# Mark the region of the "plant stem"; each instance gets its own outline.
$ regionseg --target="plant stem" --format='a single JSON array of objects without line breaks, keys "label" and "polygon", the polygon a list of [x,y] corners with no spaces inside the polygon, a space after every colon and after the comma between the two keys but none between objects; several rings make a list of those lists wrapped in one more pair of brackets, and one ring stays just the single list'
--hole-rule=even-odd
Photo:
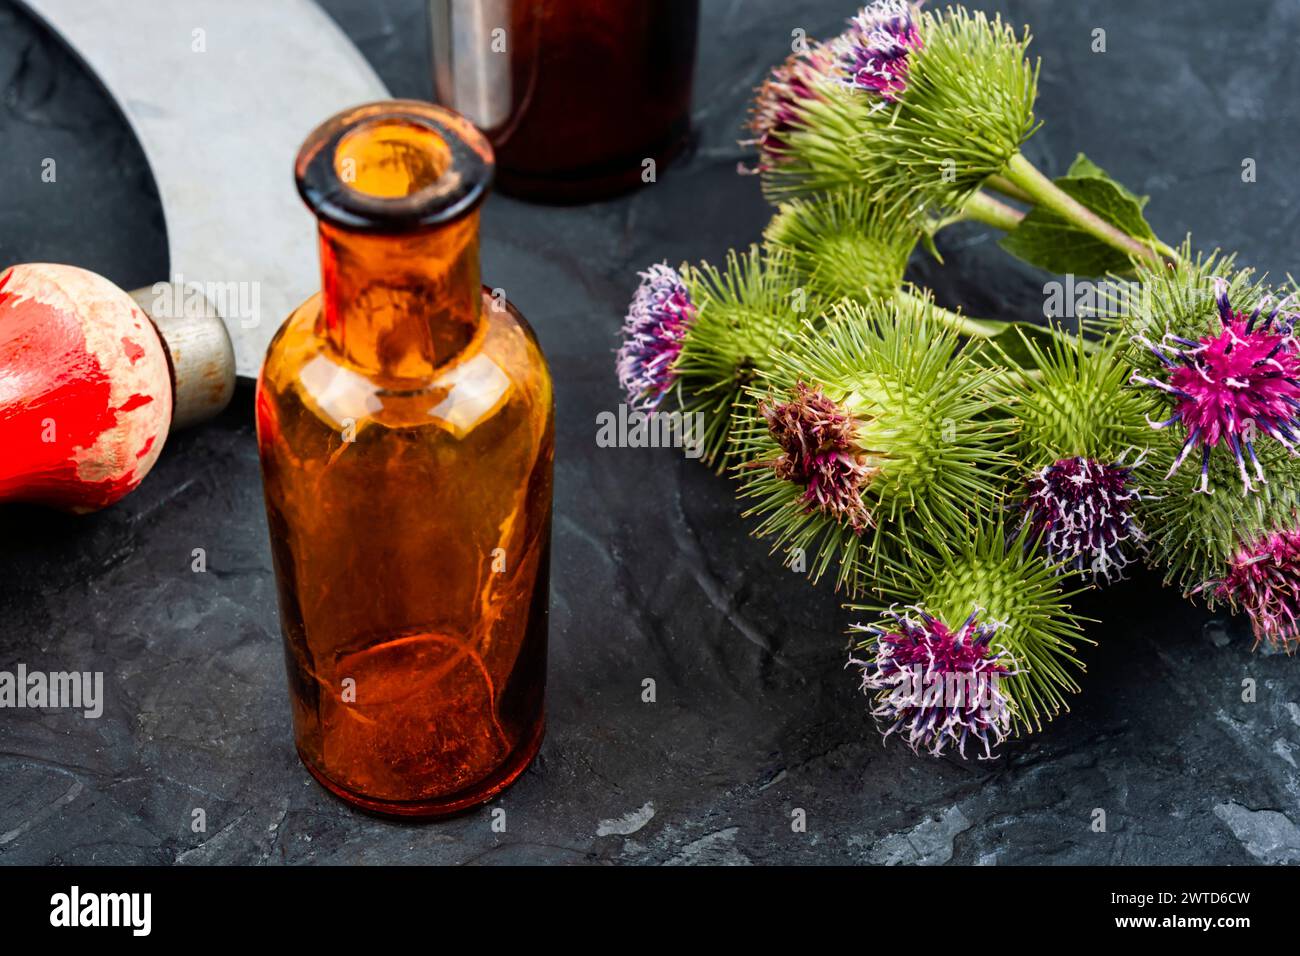
[{"label": "plant stem", "polygon": [[1158,250],[1129,235],[1103,219],[1063,191],[1035,167],[1021,153],[1017,153],[1007,162],[1006,177],[1026,193],[1034,203],[1054,212],[1095,238],[1135,260],[1144,260],[1155,265],[1163,265],[1162,251],[1167,256],[1171,251]]},{"label": "plant stem", "polygon": [[[958,333],[969,338],[993,339],[1014,326],[1029,331],[1034,334],[1043,334],[1058,338],[1072,339],[1062,329],[1052,326],[1039,326],[1007,320],[973,319],[958,312],[943,308],[931,302],[930,306],[935,317]],[[913,304],[929,301],[904,289],[900,289],[896,294],[898,301]],[[1100,348],[1100,343],[1084,338],[1083,345],[1084,350],[1090,353]]]},{"label": "plant stem", "polygon": [[945,217],[932,221],[929,227],[931,235],[955,223],[966,221],[974,221],[981,222],[1007,232],[1014,231],[1026,214],[982,191],[978,191],[971,195],[960,209]]},{"label": "plant stem", "polygon": [[1024,218],[1024,213],[996,199],[981,190],[971,195],[962,208],[962,217],[984,223],[1007,232],[1013,231]]},{"label": "plant stem", "polygon": [[985,184],[987,188],[1004,196],[1022,202],[1032,204],[1033,200],[1030,195],[1005,177],[995,174],[986,179]]}]

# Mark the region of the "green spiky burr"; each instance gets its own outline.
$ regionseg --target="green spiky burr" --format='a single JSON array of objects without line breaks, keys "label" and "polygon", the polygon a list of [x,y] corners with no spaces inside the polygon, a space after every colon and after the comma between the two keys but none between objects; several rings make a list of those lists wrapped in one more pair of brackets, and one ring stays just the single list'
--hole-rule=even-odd
[{"label": "green spiky burr", "polygon": [[[999,519],[972,521],[963,532],[934,539],[929,550],[916,552],[904,560],[893,558],[886,563],[884,598],[899,605],[917,607],[954,629],[974,614],[982,622],[999,626],[991,643],[1007,651],[1017,672],[1002,679],[1001,688],[1010,705],[1013,727],[1018,734],[1036,731],[1067,707],[1066,697],[1079,691],[1077,677],[1086,668],[1076,655],[1078,643],[1091,643],[1083,634],[1083,619],[1072,612],[1067,600],[1077,592],[1064,590],[1060,578],[1028,549],[1027,528],[1011,535]],[[854,605],[850,610],[879,614],[884,605]]]},{"label": "green spiky burr", "polygon": [[823,328],[774,353],[770,370],[759,384],[749,387],[747,404],[738,411],[734,434],[742,481],[740,496],[751,503],[746,514],[759,519],[754,534],[768,538],[792,566],[802,563],[814,581],[833,568],[837,585],[855,596],[871,588],[882,556],[904,552],[965,523],[968,513],[995,509],[1007,465],[1005,424],[993,416],[988,387],[998,371],[979,365],[927,299],[843,302],[832,309]]},{"label": "green spiky burr", "polygon": [[863,188],[845,188],[821,196],[783,203],[763,234],[769,247],[784,254],[795,272],[814,295],[832,302],[846,296],[858,299],[893,296],[901,288],[908,259],[923,235],[922,227],[901,208],[875,202]]},{"label": "green spiky burr", "polygon": [[910,55],[905,90],[884,114],[888,122],[875,125],[872,136],[857,141],[858,164],[867,165],[873,157],[888,157],[889,163],[875,162],[877,184],[894,196],[912,196],[935,209],[958,209],[991,176],[1001,174],[1037,126],[1033,112],[1037,89],[1038,66],[1028,60],[1029,31],[1019,34],[999,18],[955,7],[939,12],[924,11],[916,20],[922,43]]},{"label": "green spiky burr", "polygon": [[819,300],[801,288],[787,257],[779,251],[764,251],[755,245],[745,253],[730,251],[721,269],[707,263],[682,266],[681,274],[697,314],[683,338],[679,354],[674,363],[677,401],[683,413],[700,413],[704,419],[703,461],[723,471],[728,465],[732,447],[729,438],[733,413],[745,390],[769,367],[773,350],[806,332],[808,322],[814,328],[821,310]]},{"label": "green spiky burr", "polygon": [[1144,416],[1148,401],[1127,383],[1132,369],[1121,357],[1122,339],[1114,335],[1089,344],[1079,335],[1072,340],[1056,338],[1044,348],[1024,337],[1022,343],[1037,373],[1002,378],[999,391],[1006,411],[1015,421],[1013,452],[1018,468],[1008,504],[1029,532],[1028,541],[1054,569],[1076,573],[1095,583],[1114,581],[1143,552],[1146,535],[1135,515],[1144,493],[1146,445],[1152,437]]}]

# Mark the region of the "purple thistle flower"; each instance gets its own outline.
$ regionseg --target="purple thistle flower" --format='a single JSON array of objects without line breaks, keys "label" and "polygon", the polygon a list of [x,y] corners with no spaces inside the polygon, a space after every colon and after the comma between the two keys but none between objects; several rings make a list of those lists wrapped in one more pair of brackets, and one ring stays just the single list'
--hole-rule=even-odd
[{"label": "purple thistle flower", "polygon": [[853,90],[864,90],[881,97],[881,109],[885,102],[895,102],[907,87],[910,53],[924,45],[913,19],[912,5],[904,0],[877,0],[864,8],[850,20],[848,29],[830,43],[842,83]]},{"label": "purple thistle flower", "polygon": [[885,737],[905,729],[909,746],[917,753],[921,747],[938,757],[949,743],[955,743],[962,758],[967,741],[973,737],[984,747],[981,759],[992,758],[992,747],[1002,742],[1009,731],[1011,714],[1008,702],[998,686],[1001,678],[1019,673],[1008,650],[990,646],[1002,623],[979,624],[977,608],[956,631],[915,607],[916,617],[890,610],[886,621],[875,625],[854,625],[854,630],[869,634],[875,639],[869,646],[874,653],[868,661],[851,657],[846,665],[861,667],[863,694],[874,695],[872,714]]},{"label": "purple thistle flower", "polygon": [[760,467],[771,467],[780,479],[806,486],[802,499],[808,512],[819,511],[847,524],[858,535],[872,524],[872,516],[862,497],[862,488],[881,470],[869,462],[867,451],[859,447],[857,440],[858,423],[853,414],[832,401],[819,389],[801,381],[797,384],[790,401],[779,403],[762,401],[758,407],[772,436],[782,448],[782,454],[773,461],[753,463]]},{"label": "purple thistle flower", "polygon": [[1094,578],[1101,577],[1110,582],[1114,573],[1123,578],[1123,569],[1131,562],[1125,544],[1131,541],[1140,546],[1146,537],[1134,520],[1133,508],[1142,497],[1132,480],[1132,472],[1141,462],[1141,457],[1132,465],[1125,465],[1122,458],[1114,464],[1105,464],[1086,457],[1073,457],[1059,460],[1041,469],[1028,480],[1025,497],[1020,506],[1024,522],[1030,524],[1030,541],[1041,541],[1050,561]]},{"label": "purple thistle flower", "polygon": [[617,372],[620,383],[627,393],[628,405],[646,412],[655,409],[676,379],[673,365],[681,351],[683,340],[696,315],[696,309],[681,275],[665,264],[656,264],[640,274],[641,281],[632,299],[623,327],[624,340],[617,354]]},{"label": "purple thistle flower", "polygon": [[1168,380],[1134,375],[1133,381],[1160,389],[1174,397],[1174,413],[1168,420],[1151,425],[1162,429],[1180,421],[1186,429],[1186,439],[1168,475],[1177,471],[1193,447],[1199,444],[1202,451],[1202,492],[1210,492],[1208,470],[1212,448],[1225,442],[1235,457],[1245,492],[1254,491],[1242,452],[1249,455],[1258,482],[1266,481],[1253,444],[1259,431],[1275,439],[1296,455],[1300,434],[1300,354],[1294,334],[1295,314],[1281,315],[1285,300],[1263,317],[1264,302],[1250,316],[1232,309],[1224,280],[1216,279],[1218,325],[1195,342],[1169,333],[1158,343],[1138,337],[1169,370]]},{"label": "purple thistle flower", "polygon": [[754,135],[753,139],[742,141],[740,145],[758,145],[762,154],[756,173],[761,172],[788,160],[790,148],[788,134],[808,125],[804,112],[804,104],[822,97],[816,90],[818,84],[830,77],[834,59],[828,47],[811,42],[806,50],[794,52],[781,64],[773,68],[768,77],[758,89],[746,126]]},{"label": "purple thistle flower", "polygon": [[1250,618],[1257,645],[1263,639],[1279,649],[1292,651],[1300,640],[1300,530],[1291,529],[1270,532],[1239,548],[1229,562],[1229,569],[1223,580],[1209,583],[1218,597],[1229,601],[1246,612]]}]

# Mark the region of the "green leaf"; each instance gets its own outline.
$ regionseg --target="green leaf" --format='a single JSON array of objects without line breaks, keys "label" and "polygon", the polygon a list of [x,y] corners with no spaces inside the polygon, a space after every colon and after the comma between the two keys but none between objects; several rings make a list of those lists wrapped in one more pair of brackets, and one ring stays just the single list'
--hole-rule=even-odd
[{"label": "green leaf", "polygon": [[[1002,248],[1026,262],[1057,274],[1100,275],[1131,272],[1132,265],[1125,255],[1086,233],[1053,211],[1035,206],[1016,229],[1001,240]],[[1065,176],[1056,179],[1055,184],[1063,191],[1112,225],[1138,240],[1155,240],[1155,234],[1141,212],[1149,197],[1136,195],[1110,177],[1098,166],[1081,153],[1077,157]]]},{"label": "green leaf", "polygon": [[1102,179],[1112,183],[1122,194],[1136,202],[1139,209],[1143,209],[1149,200],[1149,196],[1140,196],[1133,193],[1120,183],[1114,180],[1099,166],[1092,161],[1084,154],[1080,152],[1065,175],[1070,178],[1091,178]]}]

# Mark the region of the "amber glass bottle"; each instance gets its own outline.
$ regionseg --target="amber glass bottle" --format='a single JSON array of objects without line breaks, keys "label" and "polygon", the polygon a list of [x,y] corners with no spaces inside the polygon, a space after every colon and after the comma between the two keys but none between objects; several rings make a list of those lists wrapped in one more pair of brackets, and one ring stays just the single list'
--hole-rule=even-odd
[{"label": "amber glass bottle", "polygon": [[258,436],[298,752],[311,773],[334,794],[371,811],[413,816],[439,815],[480,803],[511,783],[534,756],[543,735],[553,443],[553,397],[548,368],[529,325],[511,305],[479,285],[478,210],[492,176],[492,148],[470,124],[450,111],[413,101],[390,101],[346,110],[311,133],[295,163],[299,191],[318,219],[323,289],[291,314],[270,344],[256,393]]},{"label": "amber glass bottle", "polygon": [[654,159],[657,171],[679,151],[688,137],[699,0],[430,0],[435,86],[440,101],[458,110],[487,131],[497,153],[499,190],[524,198],[563,203],[588,201],[614,195],[642,185],[645,159]]}]

